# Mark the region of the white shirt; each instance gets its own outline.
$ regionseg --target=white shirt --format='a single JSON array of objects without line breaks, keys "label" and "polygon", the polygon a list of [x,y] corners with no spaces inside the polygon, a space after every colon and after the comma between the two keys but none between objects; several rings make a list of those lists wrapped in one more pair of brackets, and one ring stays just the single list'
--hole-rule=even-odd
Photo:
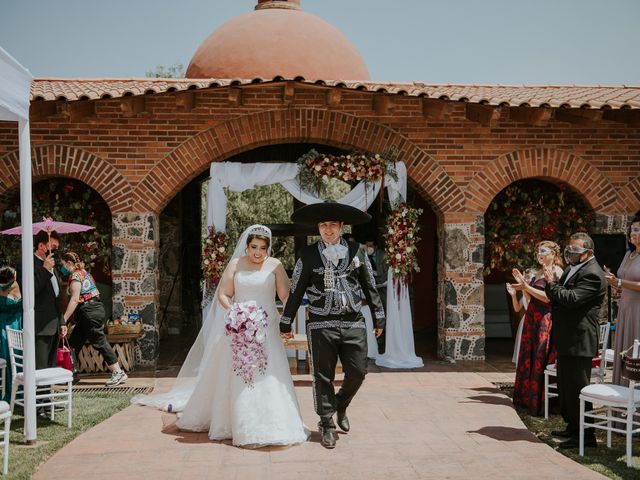
[{"label": "white shirt", "polygon": [[334,266],[337,266],[340,260],[344,258],[348,252],[348,247],[345,246],[339,243],[327,246],[322,252],[325,257],[332,262]]},{"label": "white shirt", "polygon": [[571,277],[581,268],[589,261],[593,258],[595,257],[593,256],[592,256],[588,258],[588,259],[581,263],[573,266],[571,266],[566,278],[565,279],[563,285],[567,285],[566,284]]},{"label": "white shirt", "polygon": [[[48,270],[52,275],[50,279],[52,284],[53,288],[56,298],[59,297],[60,290],[57,277],[53,271],[54,270]],[[38,258],[43,261],[45,260],[43,259],[37,255],[34,255]]]}]

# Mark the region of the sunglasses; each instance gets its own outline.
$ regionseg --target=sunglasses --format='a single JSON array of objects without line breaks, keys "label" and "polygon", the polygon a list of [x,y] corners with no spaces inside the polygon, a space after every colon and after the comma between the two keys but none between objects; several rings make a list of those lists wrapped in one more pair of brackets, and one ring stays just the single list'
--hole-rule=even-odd
[{"label": "sunglasses", "polygon": [[564,250],[565,255],[566,254],[582,254],[588,251],[588,249],[574,246],[566,246]]}]

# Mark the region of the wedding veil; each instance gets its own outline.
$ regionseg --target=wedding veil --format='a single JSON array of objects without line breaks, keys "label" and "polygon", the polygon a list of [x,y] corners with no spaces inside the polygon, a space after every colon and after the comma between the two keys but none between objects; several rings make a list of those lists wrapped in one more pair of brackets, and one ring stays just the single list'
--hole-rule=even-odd
[{"label": "wedding veil", "polygon": [[[169,392],[165,393],[146,395],[138,395],[132,398],[131,402],[136,404],[152,406],[165,411],[178,412],[184,409],[198,381],[200,373],[211,358],[216,347],[224,335],[225,318],[225,309],[217,300],[218,287],[208,305],[203,305],[203,325],[184,362],[173,386]],[[229,261],[245,255],[247,239],[250,234],[269,236],[269,253],[271,249],[271,231],[264,225],[256,224],[249,227],[241,234],[234,251]]]}]

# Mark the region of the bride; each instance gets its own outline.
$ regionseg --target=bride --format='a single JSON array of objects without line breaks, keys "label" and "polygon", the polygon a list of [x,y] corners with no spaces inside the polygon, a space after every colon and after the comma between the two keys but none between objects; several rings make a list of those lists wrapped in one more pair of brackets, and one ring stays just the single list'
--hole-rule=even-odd
[{"label": "bride", "polygon": [[[306,441],[309,433],[302,421],[285,351],[279,333],[279,316],[275,304],[276,293],[284,304],[289,294],[289,281],[282,265],[277,259],[270,257],[271,231],[263,225],[253,225],[243,232],[232,257],[224,272],[213,301],[206,313],[203,326],[182,367],[172,390],[165,394],[138,396],[131,401],[143,405],[151,405],[169,412],[179,412],[176,425],[183,430],[200,432],[207,431],[211,440],[231,439],[234,445],[255,448],[268,445],[290,445]],[[253,370],[252,384],[233,369],[231,338],[225,334],[225,312],[243,302],[253,301],[266,312],[268,325],[263,345],[266,353],[266,368],[262,371]]]}]

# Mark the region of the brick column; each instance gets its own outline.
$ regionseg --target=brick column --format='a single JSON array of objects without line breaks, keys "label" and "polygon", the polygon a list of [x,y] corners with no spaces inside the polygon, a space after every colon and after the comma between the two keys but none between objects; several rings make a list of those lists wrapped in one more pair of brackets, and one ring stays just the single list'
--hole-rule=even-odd
[{"label": "brick column", "polygon": [[484,360],[485,350],[484,301],[484,283],[483,279],[484,261],[484,215],[452,214],[445,214],[441,242],[443,246],[439,277],[445,280],[440,283],[439,299],[438,354],[440,359],[455,360]]},{"label": "brick column", "polygon": [[138,343],[136,349],[138,365],[154,365],[158,355],[159,333],[158,321],[159,289],[158,285],[159,217],[154,213],[122,213],[113,215],[112,259],[113,295],[113,317],[117,318],[124,314],[139,313],[142,319],[144,336]]}]

